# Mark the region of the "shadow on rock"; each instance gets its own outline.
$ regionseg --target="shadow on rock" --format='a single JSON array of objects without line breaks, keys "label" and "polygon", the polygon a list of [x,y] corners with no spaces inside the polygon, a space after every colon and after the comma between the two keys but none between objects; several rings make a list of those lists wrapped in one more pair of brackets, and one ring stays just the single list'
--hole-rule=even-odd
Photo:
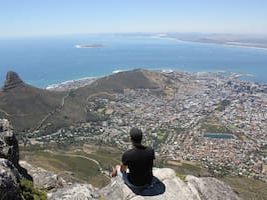
[{"label": "shadow on rock", "polygon": [[144,187],[140,187],[132,186],[131,184],[131,186],[126,183],[126,184],[132,192],[136,194],[136,195],[147,196],[154,196],[159,195],[164,193],[166,188],[165,187],[164,183],[159,180],[158,178],[154,177],[153,176],[152,183],[152,184],[148,186]]}]

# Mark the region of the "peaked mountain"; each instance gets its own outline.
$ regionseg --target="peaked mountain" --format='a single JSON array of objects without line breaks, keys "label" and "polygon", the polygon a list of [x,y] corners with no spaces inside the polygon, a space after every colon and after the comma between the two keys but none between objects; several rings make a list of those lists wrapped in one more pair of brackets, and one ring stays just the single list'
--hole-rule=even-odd
[{"label": "peaked mountain", "polygon": [[58,92],[34,87],[24,82],[17,73],[11,71],[7,73],[4,85],[0,91],[0,117],[4,117],[10,120],[14,126],[14,129],[19,131],[36,130],[41,127],[48,126],[54,130],[60,127],[70,125],[88,120],[87,117],[88,114],[85,108],[90,100],[90,97],[104,93],[114,94],[120,92],[127,88],[135,89],[140,88],[144,88],[160,90],[160,86],[151,74],[145,70],[138,69],[136,70],[121,72],[98,79],[90,85],[68,92]]},{"label": "peaked mountain", "polygon": [[6,78],[5,84],[0,92],[0,115],[5,117],[11,120],[16,130],[19,127],[20,130],[33,127],[40,121],[48,114],[54,110],[61,104],[61,100],[65,93],[57,93],[33,87],[27,84],[22,81],[17,73],[11,71],[7,73]]},{"label": "peaked mountain", "polygon": [[119,72],[111,75],[100,78],[95,81],[91,84],[87,86],[80,88],[73,92],[79,96],[90,96],[94,94],[105,92],[112,93],[122,93],[124,89],[140,89],[144,88],[149,89],[159,89],[159,86],[157,82],[155,82],[151,77],[153,76],[147,76],[147,70],[137,69],[134,70]]},{"label": "peaked mountain", "polygon": [[113,75],[101,78],[96,81],[91,85],[89,87],[93,88],[97,88],[99,90],[113,90],[118,92],[122,92],[123,90],[127,88],[134,89],[142,88],[157,89],[158,87],[157,83],[154,82],[146,76],[146,70],[137,69],[135,70],[129,71],[125,71],[113,74]]},{"label": "peaked mountain", "polygon": [[[56,119],[53,119],[52,128],[55,128],[70,124],[79,121],[85,117],[84,112],[82,108],[79,103],[69,97],[69,93],[65,92],[58,92],[37,88],[27,84],[21,80],[18,74],[11,71],[7,73],[5,83],[0,92],[0,116],[6,118],[10,120],[14,126],[14,129],[19,131],[34,130],[38,129],[45,124],[49,124],[51,117],[56,117]],[[78,115],[74,113],[73,115],[73,110],[77,111]],[[65,116],[69,116],[67,120]]]}]

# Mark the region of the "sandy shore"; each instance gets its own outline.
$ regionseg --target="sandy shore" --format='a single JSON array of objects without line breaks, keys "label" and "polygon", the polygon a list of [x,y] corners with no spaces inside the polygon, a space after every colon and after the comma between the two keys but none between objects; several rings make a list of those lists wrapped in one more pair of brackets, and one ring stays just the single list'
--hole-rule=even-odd
[{"label": "sandy shore", "polygon": [[58,91],[68,91],[82,87],[89,85],[95,81],[95,80],[99,78],[95,77],[85,77],[83,78],[77,79],[66,81],[59,83],[50,85],[46,87],[47,90]]}]

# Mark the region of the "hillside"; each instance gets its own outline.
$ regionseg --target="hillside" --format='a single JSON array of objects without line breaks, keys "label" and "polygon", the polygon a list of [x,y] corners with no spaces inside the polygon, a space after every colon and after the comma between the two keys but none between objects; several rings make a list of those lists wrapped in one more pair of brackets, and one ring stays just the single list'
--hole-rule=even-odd
[{"label": "hillside", "polygon": [[154,89],[158,90],[160,87],[144,70],[134,70],[132,71],[122,72],[98,79],[93,84],[68,92],[59,92],[42,89],[31,86],[21,80],[18,74],[14,72],[8,72],[6,76],[6,80],[4,85],[0,91],[0,116],[7,118],[11,121],[14,126],[15,130],[23,131],[30,130],[37,130],[41,128],[47,129],[52,131],[64,126],[68,126],[73,124],[90,120],[91,118],[88,119],[88,111],[86,108],[91,99],[96,97],[99,95],[111,95],[115,93],[120,93],[127,88],[134,89],[143,88]]},{"label": "hillside", "polygon": [[147,72],[145,70],[137,69],[135,70],[116,73],[110,76],[104,77],[96,81],[91,85],[89,87],[102,91],[103,90],[110,90],[118,92],[123,92],[123,89],[129,88],[130,89],[145,89],[143,88],[152,89],[157,89],[158,87],[157,83],[153,82],[150,78],[150,77],[146,76],[145,72]]},{"label": "hillside", "polygon": [[89,96],[102,93],[104,92],[111,93],[122,93],[124,89],[154,89],[156,90],[160,88],[159,84],[153,80],[153,77],[148,75],[147,72],[149,71],[140,69],[136,69],[136,70],[129,71],[125,71],[117,73],[97,79],[96,81],[89,85],[78,89],[73,92],[80,97],[85,96],[89,97]]},{"label": "hillside", "polygon": [[64,93],[57,93],[33,87],[23,82],[18,75],[14,72],[8,72],[6,78],[5,84],[0,92],[0,111],[1,115],[11,120],[13,124],[15,129],[23,130],[35,127],[44,117],[54,110],[60,106]]}]

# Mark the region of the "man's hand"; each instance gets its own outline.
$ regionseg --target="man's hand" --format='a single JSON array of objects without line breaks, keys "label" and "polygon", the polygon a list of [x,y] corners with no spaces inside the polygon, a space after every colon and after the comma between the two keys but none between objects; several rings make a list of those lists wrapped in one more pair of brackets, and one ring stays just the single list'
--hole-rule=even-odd
[{"label": "man's hand", "polygon": [[121,165],[116,165],[114,169],[113,167],[113,170],[111,174],[111,177],[116,177],[119,170],[121,170]]},{"label": "man's hand", "polygon": [[127,169],[127,166],[122,164],[120,165],[116,165],[115,169],[114,167],[112,173],[111,172],[111,177],[116,177],[118,173],[119,170],[121,173],[125,173]]},{"label": "man's hand", "polygon": [[125,173],[127,169],[127,166],[122,164],[121,163],[120,170],[122,173]]},{"label": "man's hand", "polygon": [[111,177],[116,177],[117,175],[117,170],[113,168],[113,170],[111,174]]}]

